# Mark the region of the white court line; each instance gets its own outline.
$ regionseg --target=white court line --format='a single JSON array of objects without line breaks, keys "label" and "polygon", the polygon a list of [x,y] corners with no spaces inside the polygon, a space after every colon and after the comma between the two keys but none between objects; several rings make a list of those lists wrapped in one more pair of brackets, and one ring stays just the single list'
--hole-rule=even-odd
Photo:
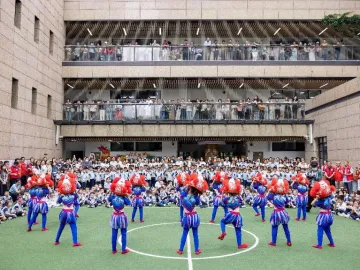
[{"label": "white court line", "polygon": [[191,254],[191,250],[190,237],[188,233],[187,237],[186,242],[187,240],[187,245],[188,261],[188,268],[189,270],[193,270],[193,266]]},{"label": "white court line", "polygon": [[[248,252],[252,250],[257,247],[259,243],[259,239],[256,235],[249,231],[242,229],[242,231],[247,233],[254,237],[255,239],[255,243],[250,247],[237,252],[228,254],[213,256],[192,258],[192,262],[194,260],[199,260],[220,259],[235,256],[244,253]],[[179,256],[175,257],[171,256],[164,256],[147,253],[146,253],[132,249],[128,247],[130,251],[144,256],[162,259],[181,260],[188,260],[188,258],[183,257]],[[150,227],[168,225],[175,224],[179,224],[179,222],[172,222],[168,223],[164,223],[152,224],[133,228],[133,229],[128,230],[128,233],[141,229],[144,229]],[[218,224],[206,223],[202,223],[202,225],[206,225],[219,226]],[[118,242],[121,247],[121,235],[118,239]],[[232,225],[227,225],[228,228],[232,227]]]}]

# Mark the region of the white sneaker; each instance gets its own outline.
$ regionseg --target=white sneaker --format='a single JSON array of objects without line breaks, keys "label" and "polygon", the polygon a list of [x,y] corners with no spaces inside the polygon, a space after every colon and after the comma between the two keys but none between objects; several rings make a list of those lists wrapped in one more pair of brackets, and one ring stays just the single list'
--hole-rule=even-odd
[{"label": "white sneaker", "polygon": [[350,218],[350,214],[345,214],[346,219],[347,218]]}]

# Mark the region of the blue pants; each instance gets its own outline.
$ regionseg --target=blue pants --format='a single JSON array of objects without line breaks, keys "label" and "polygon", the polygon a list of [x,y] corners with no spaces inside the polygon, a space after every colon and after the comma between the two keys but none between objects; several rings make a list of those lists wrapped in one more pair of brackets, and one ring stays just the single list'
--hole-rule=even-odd
[{"label": "blue pants", "polygon": [[[218,206],[214,206],[212,214],[211,220],[214,221],[216,217]],[[224,211],[224,215],[226,215],[228,212],[228,208],[227,206],[223,206]]]},{"label": "blue pants", "polygon": [[80,205],[78,204],[76,205],[75,206],[75,214],[78,214],[80,207]]},{"label": "blue pants", "polygon": [[[122,228],[120,229],[121,233],[122,251],[124,251],[126,250],[127,240],[127,230],[126,228]],[[118,233],[118,229],[112,229],[112,251],[114,252],[118,249],[116,249]]]},{"label": "blue pants", "polygon": [[[132,219],[131,219],[133,222],[137,211],[137,207],[133,207],[132,215]],[[139,207],[140,219],[140,221],[143,221],[143,207]]]},{"label": "blue pants", "polygon": [[[29,206],[27,216],[27,221],[29,225],[31,223],[31,219],[34,214],[33,212],[33,208],[30,208]],[[35,222],[33,223],[36,223],[36,219]]]},{"label": "blue pants", "polygon": [[[273,225],[272,226],[272,243],[276,244],[277,239],[278,227],[279,226]],[[290,231],[288,227],[288,224],[282,224],[285,234],[287,241],[287,242],[291,242]]]},{"label": "blue pants", "polygon": [[331,230],[331,226],[329,225],[327,226],[318,226],[317,234],[318,242],[317,246],[322,246],[323,238],[324,231],[325,233],[328,238],[331,245],[334,245],[334,241],[332,237]]},{"label": "blue pants", "polygon": [[180,209],[180,220],[182,220],[184,215],[184,208],[181,204]]},{"label": "blue pants", "polygon": [[300,219],[301,215],[301,211],[303,214],[303,219],[306,219],[306,204],[302,204],[304,205],[299,205],[297,209],[297,219]]},{"label": "blue pants", "polygon": [[[260,206],[261,214],[262,220],[265,220],[265,206],[261,206],[263,207]],[[259,212],[256,204],[252,204],[254,205],[252,206],[254,210],[256,213],[257,214],[259,214]]]},{"label": "blue pants", "polygon": [[[241,227],[235,227],[237,226],[233,223],[237,223],[236,222],[235,220],[232,224],[234,225],[236,235],[237,245],[240,246],[242,245],[242,232]],[[226,231],[226,225],[227,223],[225,222],[225,218],[223,218],[220,223],[220,225],[222,233],[225,233]]]},{"label": "blue pants", "polygon": [[[33,212],[30,223],[28,226],[28,228],[31,228],[32,226],[36,221],[37,217],[39,213],[35,213]],[[46,227],[47,218],[47,214],[42,214],[42,229],[45,229]]]},{"label": "blue pants", "polygon": [[[78,243],[77,236],[77,227],[76,222],[72,222],[74,223],[70,223],[69,225],[71,229],[72,234],[73,244],[77,244]],[[62,232],[66,225],[66,223],[60,223],[60,225],[57,233],[55,242],[59,242]]]},{"label": "blue pants", "polygon": [[[199,250],[199,240],[198,231],[198,227],[194,228],[192,228],[193,236],[194,240],[195,252],[198,252]],[[183,233],[180,242],[180,247],[179,249],[182,253],[186,242],[186,240],[187,236],[189,232],[189,229],[187,228],[183,228]]]}]

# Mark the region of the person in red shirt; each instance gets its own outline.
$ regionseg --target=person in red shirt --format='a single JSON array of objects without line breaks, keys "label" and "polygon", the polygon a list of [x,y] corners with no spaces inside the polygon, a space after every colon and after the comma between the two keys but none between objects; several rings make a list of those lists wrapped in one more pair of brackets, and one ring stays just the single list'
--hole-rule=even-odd
[{"label": "person in red shirt", "polygon": [[335,185],[335,181],[334,177],[335,173],[335,168],[332,166],[330,160],[329,162],[328,160],[327,165],[324,169],[324,175],[326,178],[330,183],[330,185]]},{"label": "person in red shirt", "polygon": [[27,165],[27,177],[32,177],[33,175],[33,166],[35,165],[34,162],[34,157],[33,159],[31,156],[30,161]]},{"label": "person in red shirt", "polygon": [[21,171],[21,185],[24,186],[25,186],[25,185],[27,181],[27,166],[25,162],[25,157],[21,157],[19,165],[20,165]]},{"label": "person in red shirt", "polygon": [[335,171],[334,177],[335,183],[336,188],[339,189],[341,188],[343,179],[343,167],[342,167],[340,162],[336,162],[336,165],[334,169]]},{"label": "person in red shirt", "polygon": [[354,178],[354,172],[353,168],[349,165],[349,161],[345,161],[344,168],[343,166],[343,170],[344,178],[343,176],[344,185],[347,190],[347,191],[350,195],[352,192],[352,185]]},{"label": "person in red shirt", "polygon": [[17,182],[21,177],[21,167],[19,165],[18,159],[15,159],[14,163],[13,164],[10,168],[10,186],[11,186]]}]

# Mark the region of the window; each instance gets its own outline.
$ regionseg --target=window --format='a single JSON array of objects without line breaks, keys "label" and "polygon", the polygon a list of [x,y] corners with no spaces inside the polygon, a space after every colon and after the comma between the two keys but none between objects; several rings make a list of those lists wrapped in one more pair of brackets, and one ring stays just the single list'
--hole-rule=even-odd
[{"label": "window", "polygon": [[136,151],[162,151],[162,142],[136,142]]},{"label": "window", "polygon": [[54,40],[54,33],[50,30],[49,45],[49,53],[52,54],[53,54]]},{"label": "window", "polygon": [[273,142],[272,145],[272,151],[305,151],[305,143],[303,142],[295,142],[291,141],[293,142]]},{"label": "window", "polygon": [[11,103],[11,107],[15,109],[17,109],[18,103],[18,80],[14,78],[12,80],[12,86]]},{"label": "window", "polygon": [[318,150],[319,164],[324,164],[322,163],[326,160],[328,160],[327,145],[327,137],[321,137],[317,139],[318,143]]},{"label": "window", "polygon": [[37,90],[36,88],[32,88],[32,93],[31,108],[31,112],[32,114],[36,114],[37,104]]},{"label": "window", "polygon": [[52,105],[52,99],[51,95],[48,95],[47,102],[47,118],[51,119],[51,115],[52,111],[51,109]]},{"label": "window", "polygon": [[34,40],[37,44],[39,42],[39,38],[40,26],[40,21],[35,15],[34,31]]},{"label": "window", "polygon": [[20,0],[16,0],[15,3],[15,9],[14,24],[16,27],[20,29],[21,27],[21,10],[22,4]]},{"label": "window", "polygon": [[111,142],[110,147],[110,151],[134,151],[134,143],[132,142]]}]

